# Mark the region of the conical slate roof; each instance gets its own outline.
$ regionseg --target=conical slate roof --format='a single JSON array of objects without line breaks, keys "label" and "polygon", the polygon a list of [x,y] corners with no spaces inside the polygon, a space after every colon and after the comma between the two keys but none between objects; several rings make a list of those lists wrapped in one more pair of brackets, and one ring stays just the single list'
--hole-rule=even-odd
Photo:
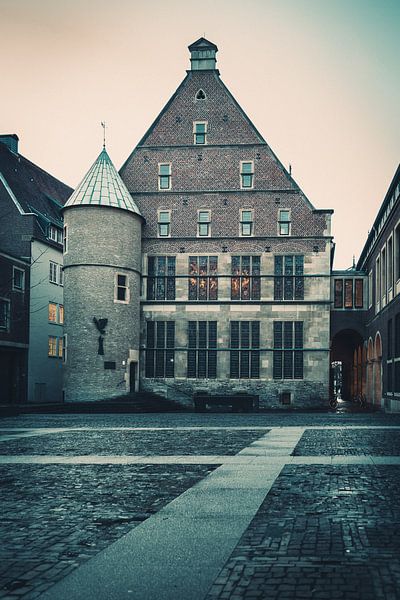
[{"label": "conical slate roof", "polygon": [[81,182],[70,197],[63,208],[74,206],[85,205],[104,206],[118,208],[130,211],[140,215],[140,211],[130,195],[128,190],[114,166],[104,147],[100,154]]}]

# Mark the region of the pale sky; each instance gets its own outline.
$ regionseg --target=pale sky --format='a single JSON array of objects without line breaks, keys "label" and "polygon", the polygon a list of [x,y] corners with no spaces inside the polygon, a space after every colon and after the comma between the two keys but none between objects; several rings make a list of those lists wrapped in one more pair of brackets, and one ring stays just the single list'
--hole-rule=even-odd
[{"label": "pale sky", "polygon": [[130,0],[0,0],[0,70],[1,76],[0,133],[18,133],[22,154],[72,187],[77,185],[102,148],[102,119],[107,122],[107,149],[117,169],[121,166],[190,69],[188,45],[203,35],[218,46],[218,65],[222,79],[284,165],[292,164],[292,175],[316,208],[334,208],[333,229],[336,245],[335,268],[347,268],[359,254],[400,159],[400,66],[400,0]]}]

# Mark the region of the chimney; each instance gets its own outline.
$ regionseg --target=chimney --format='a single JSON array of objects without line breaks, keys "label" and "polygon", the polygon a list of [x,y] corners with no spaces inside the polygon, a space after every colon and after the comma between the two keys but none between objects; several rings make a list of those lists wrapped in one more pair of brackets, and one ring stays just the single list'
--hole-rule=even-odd
[{"label": "chimney", "polygon": [[204,70],[216,70],[216,54],[218,50],[217,46],[204,38],[201,38],[188,47],[191,54],[191,71]]},{"label": "chimney", "polygon": [[18,152],[18,145],[19,139],[17,135],[15,134],[0,134],[0,143],[2,143],[8,147],[11,151],[17,154]]}]

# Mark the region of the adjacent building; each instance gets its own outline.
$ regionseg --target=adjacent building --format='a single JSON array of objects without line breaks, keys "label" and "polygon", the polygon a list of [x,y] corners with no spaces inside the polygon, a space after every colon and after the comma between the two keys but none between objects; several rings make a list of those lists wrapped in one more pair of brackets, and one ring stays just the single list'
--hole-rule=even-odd
[{"label": "adjacent building", "polygon": [[0,135],[0,359],[2,380],[1,391],[1,402],[62,402],[63,289],[62,222],[61,208],[71,193],[71,189],[20,154],[18,147],[18,135]]}]

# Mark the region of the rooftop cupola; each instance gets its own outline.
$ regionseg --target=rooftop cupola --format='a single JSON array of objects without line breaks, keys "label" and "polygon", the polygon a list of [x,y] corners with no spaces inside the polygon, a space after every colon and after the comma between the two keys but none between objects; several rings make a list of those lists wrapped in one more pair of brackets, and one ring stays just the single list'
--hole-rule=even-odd
[{"label": "rooftop cupola", "polygon": [[216,70],[216,54],[218,50],[217,46],[211,42],[202,37],[188,47],[191,54],[191,71],[206,70]]}]

